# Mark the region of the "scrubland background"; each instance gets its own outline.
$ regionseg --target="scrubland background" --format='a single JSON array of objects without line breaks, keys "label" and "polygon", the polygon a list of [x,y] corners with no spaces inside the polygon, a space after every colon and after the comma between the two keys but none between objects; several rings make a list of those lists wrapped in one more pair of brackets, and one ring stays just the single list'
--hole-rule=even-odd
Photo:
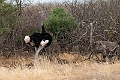
[{"label": "scrubland background", "polygon": [[[92,22],[93,24],[94,30],[93,35],[94,41],[101,40],[107,40],[117,42],[119,42],[120,37],[119,32],[120,34],[120,1],[118,0],[105,0],[107,1],[102,0],[92,1],[81,3],[77,1],[72,2],[56,3],[46,3],[33,5],[31,4],[25,4],[21,2],[23,1],[16,0],[16,5],[4,3],[4,0],[1,0],[0,7],[0,12],[1,16],[0,21],[0,76],[0,80],[57,80],[55,79],[62,80],[119,80],[120,78],[120,65],[119,60],[115,60],[111,63],[100,62],[98,63],[95,58],[89,60],[85,60],[89,55],[89,48],[90,30],[89,23]],[[70,31],[60,35],[62,37],[57,40],[54,39],[52,43],[49,47],[45,49],[40,52],[38,65],[36,66],[33,65],[34,61],[34,48],[25,44],[23,40],[25,35],[29,35],[37,31],[37,32],[41,31],[41,27],[43,23],[44,22],[48,19],[51,11],[56,8],[64,8],[66,12],[67,12],[72,16],[74,17],[77,23],[77,24],[76,28],[75,28]],[[65,41],[67,36],[70,40],[71,41],[69,44]],[[54,36],[50,31],[50,33],[54,38]]]}]

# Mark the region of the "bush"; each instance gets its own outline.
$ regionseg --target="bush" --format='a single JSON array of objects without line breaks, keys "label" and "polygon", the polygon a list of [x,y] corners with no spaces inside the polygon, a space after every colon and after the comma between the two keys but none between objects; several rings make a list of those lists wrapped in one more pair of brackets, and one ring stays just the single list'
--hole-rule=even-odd
[{"label": "bush", "polygon": [[15,26],[17,22],[18,16],[17,18],[17,14],[16,16],[15,14],[17,10],[17,7],[16,7],[13,5],[9,3],[5,3],[4,0],[1,0],[0,3],[0,34],[2,34],[6,32],[10,32]]},{"label": "bush", "polygon": [[57,37],[62,33],[64,33],[71,30],[71,29],[76,27],[76,22],[74,18],[75,17],[73,17],[66,12],[65,11],[63,8],[57,8],[52,11],[51,12],[49,18],[45,23],[45,25],[47,29],[48,30],[53,33],[53,36],[54,34],[55,38],[59,38]]}]

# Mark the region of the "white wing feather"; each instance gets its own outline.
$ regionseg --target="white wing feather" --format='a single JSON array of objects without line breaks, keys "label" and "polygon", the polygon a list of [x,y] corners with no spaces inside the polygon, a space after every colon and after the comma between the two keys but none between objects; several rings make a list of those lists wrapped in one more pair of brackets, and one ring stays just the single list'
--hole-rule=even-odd
[{"label": "white wing feather", "polygon": [[46,41],[42,40],[40,44],[42,45],[40,46],[44,46],[50,41],[48,40],[44,40]]}]

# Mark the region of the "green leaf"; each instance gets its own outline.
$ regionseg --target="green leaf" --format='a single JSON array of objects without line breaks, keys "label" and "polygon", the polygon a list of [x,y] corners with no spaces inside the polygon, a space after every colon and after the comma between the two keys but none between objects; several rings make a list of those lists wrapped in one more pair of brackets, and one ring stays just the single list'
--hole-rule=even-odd
[{"label": "green leaf", "polygon": [[59,36],[60,33],[64,33],[68,31],[71,31],[69,30],[76,27],[76,22],[74,18],[74,17],[71,16],[66,12],[65,11],[63,8],[55,8],[55,9],[51,11],[49,18],[45,23],[45,27],[46,25],[47,30],[51,31],[55,37]]}]

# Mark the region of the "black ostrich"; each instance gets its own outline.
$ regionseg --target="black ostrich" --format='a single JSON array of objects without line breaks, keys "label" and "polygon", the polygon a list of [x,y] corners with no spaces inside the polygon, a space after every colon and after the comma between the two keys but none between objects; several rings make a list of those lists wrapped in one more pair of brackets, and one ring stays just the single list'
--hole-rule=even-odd
[{"label": "black ostrich", "polygon": [[52,41],[52,36],[48,33],[46,31],[44,27],[44,25],[43,23],[42,29],[42,33],[34,33],[33,35],[29,36],[25,36],[24,40],[26,44],[27,43],[30,44],[30,45],[35,47],[35,61],[37,61],[39,52],[40,52],[40,50],[49,46],[50,46],[50,45]]}]

